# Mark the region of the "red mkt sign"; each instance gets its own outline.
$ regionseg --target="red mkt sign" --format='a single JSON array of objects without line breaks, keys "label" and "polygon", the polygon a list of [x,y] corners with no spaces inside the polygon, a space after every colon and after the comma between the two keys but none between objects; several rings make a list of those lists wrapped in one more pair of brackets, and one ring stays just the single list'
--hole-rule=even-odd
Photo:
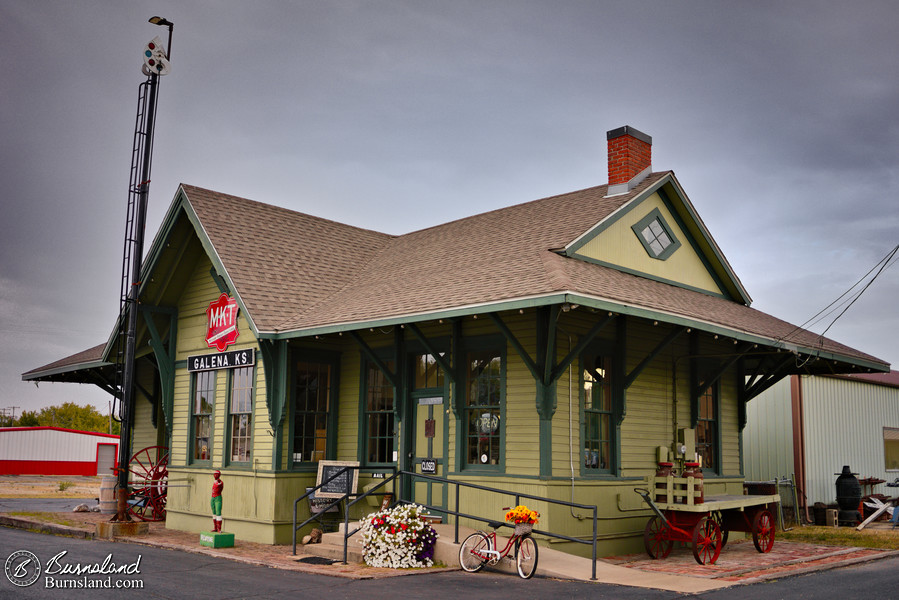
[{"label": "red mkt sign", "polygon": [[215,347],[221,352],[225,351],[228,345],[235,344],[239,335],[237,328],[238,305],[235,299],[231,298],[223,292],[217,301],[210,303],[207,311],[207,325],[206,342],[209,348]]}]

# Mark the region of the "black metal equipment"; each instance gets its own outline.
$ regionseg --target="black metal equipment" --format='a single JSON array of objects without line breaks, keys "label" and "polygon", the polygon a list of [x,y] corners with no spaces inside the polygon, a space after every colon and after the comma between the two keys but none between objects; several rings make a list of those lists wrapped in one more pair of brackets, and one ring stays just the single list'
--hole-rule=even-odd
[{"label": "black metal equipment", "polygon": [[848,465],[845,465],[836,481],[836,490],[837,502],[840,508],[838,519],[841,524],[854,525],[863,520],[859,511],[859,506],[861,502],[862,492],[859,481]]},{"label": "black metal equipment", "polygon": [[[121,422],[117,490],[118,510],[112,521],[130,521],[127,511],[128,483],[135,382],[135,348],[138,311],[137,307],[142,263],[147,203],[149,190],[159,77],[167,73],[169,68],[168,58],[157,37],[145,47],[143,71],[148,79],[139,86],[138,105],[133,145],[123,255],[120,306],[116,346],[116,383],[115,388],[116,418]],[[151,23],[168,27],[170,48],[173,24],[158,17],[152,17]]]}]

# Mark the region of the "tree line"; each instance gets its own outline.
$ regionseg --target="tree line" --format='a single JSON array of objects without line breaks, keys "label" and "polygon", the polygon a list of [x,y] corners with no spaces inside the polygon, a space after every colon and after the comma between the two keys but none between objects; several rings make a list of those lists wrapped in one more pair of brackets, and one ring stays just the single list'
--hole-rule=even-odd
[{"label": "tree line", "polygon": [[17,419],[7,415],[0,415],[0,427],[25,427],[48,426],[77,430],[120,435],[120,424],[112,419],[112,428],[110,432],[110,420],[108,416],[101,413],[93,406],[80,406],[72,402],[66,402],[60,405],[43,408],[38,411],[23,411]]}]

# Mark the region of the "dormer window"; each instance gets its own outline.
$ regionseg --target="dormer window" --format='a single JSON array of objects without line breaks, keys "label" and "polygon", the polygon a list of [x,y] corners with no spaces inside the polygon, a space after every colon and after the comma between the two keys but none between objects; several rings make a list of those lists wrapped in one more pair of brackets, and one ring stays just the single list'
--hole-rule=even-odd
[{"label": "dormer window", "polygon": [[631,227],[649,255],[654,258],[661,260],[665,260],[679,248],[680,244],[658,209],[654,209],[648,215]]}]

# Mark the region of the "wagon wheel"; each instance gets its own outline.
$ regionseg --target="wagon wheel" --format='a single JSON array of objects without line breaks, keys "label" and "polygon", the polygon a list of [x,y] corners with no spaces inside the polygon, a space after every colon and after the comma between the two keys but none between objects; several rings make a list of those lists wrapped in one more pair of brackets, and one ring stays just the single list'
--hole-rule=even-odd
[{"label": "wagon wheel", "polygon": [[766,553],[770,551],[774,544],[775,534],[775,526],[773,516],[769,510],[764,509],[757,512],[753,518],[752,531],[753,541],[756,548],[760,553]]},{"label": "wagon wheel", "polygon": [[659,559],[666,558],[671,552],[673,545],[673,540],[669,537],[670,529],[660,516],[654,516],[648,522],[644,531],[644,543],[646,551],[652,559]]},{"label": "wagon wheel", "polygon": [[729,534],[729,530],[725,527],[724,520],[724,516],[722,511],[715,511],[712,513],[712,517],[718,525],[721,531],[721,544],[722,550],[727,542]]},{"label": "wagon wheel", "polygon": [[160,446],[143,448],[132,456],[128,465],[130,490],[128,502],[128,510],[131,515],[143,521],[165,521],[166,513],[167,483],[168,448]]},{"label": "wagon wheel", "polygon": [[720,528],[715,520],[710,517],[703,517],[694,528],[692,538],[693,544],[692,549],[695,560],[701,565],[706,564],[714,564],[719,556],[722,545],[721,541],[722,537]]}]

